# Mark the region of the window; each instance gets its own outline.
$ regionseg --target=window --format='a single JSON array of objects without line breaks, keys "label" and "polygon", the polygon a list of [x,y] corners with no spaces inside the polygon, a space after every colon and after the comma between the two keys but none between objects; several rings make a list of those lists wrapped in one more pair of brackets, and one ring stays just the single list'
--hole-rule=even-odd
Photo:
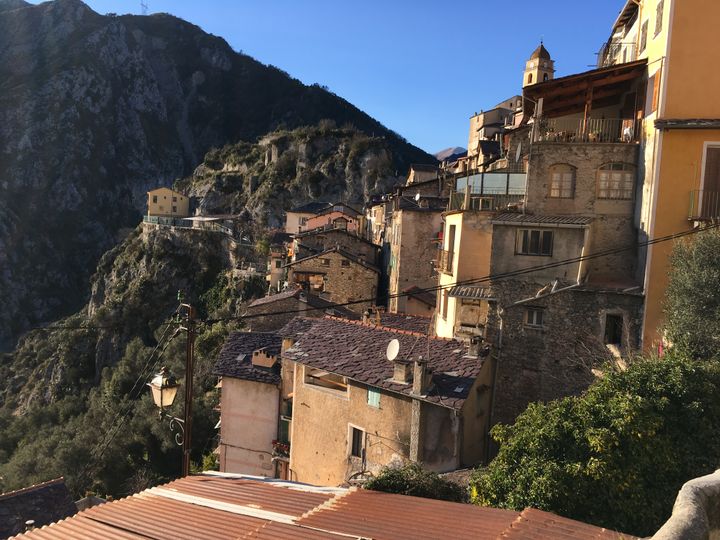
[{"label": "window", "polygon": [[663,17],[663,8],[664,0],[659,0],[656,9],[656,18],[655,23],[654,38],[662,31]]},{"label": "window", "polygon": [[[720,192],[720,146],[712,146],[706,145],[705,158],[703,166],[703,182],[702,189],[706,191],[707,201],[703,203],[707,207],[717,206],[717,192]],[[714,200],[711,204],[709,200]]]},{"label": "window", "polygon": [[152,201],[153,203],[157,203],[158,202],[158,198],[157,195],[153,195],[152,197]]},{"label": "window", "polygon": [[365,457],[364,456],[365,448],[365,432],[361,429],[357,428],[353,426],[350,426],[350,438],[350,456],[361,458]]},{"label": "window", "polygon": [[310,366],[305,366],[304,371],[304,381],[305,385],[317,387],[343,394],[347,394],[347,378],[324,370],[308,367]]},{"label": "window", "polygon": [[282,260],[279,259],[275,261],[275,267],[276,269],[280,269],[282,266]]},{"label": "window", "polygon": [[604,343],[607,345],[615,345],[619,347],[622,345],[623,327],[623,319],[622,315],[611,315],[609,314],[605,316],[605,324]]},{"label": "window", "polygon": [[321,258],[320,261],[320,265],[323,266],[330,266],[330,259],[326,258]]},{"label": "window", "polygon": [[342,260],[341,262],[341,266],[345,267],[349,267],[350,265],[350,261],[348,260]]},{"label": "window", "polygon": [[640,42],[639,49],[641,53],[645,50],[647,42],[648,28],[648,21],[647,20],[642,24],[641,31]]},{"label": "window", "polygon": [[172,207],[172,211],[173,213],[177,213],[177,206],[173,205]]},{"label": "window", "polygon": [[544,73],[543,76],[543,82],[547,81],[549,78],[548,74],[546,73]]},{"label": "window", "polygon": [[370,406],[378,408],[380,407],[380,392],[378,389],[369,387],[367,391],[367,402]]},{"label": "window", "polygon": [[526,255],[532,255],[551,256],[553,247],[553,232],[549,231],[537,230],[523,229],[518,231],[517,244],[517,254]]},{"label": "window", "polygon": [[300,225],[305,226],[308,220],[308,218],[307,217],[301,217],[300,220]]},{"label": "window", "polygon": [[561,164],[550,166],[550,189],[549,196],[552,198],[574,198],[575,176],[575,168],[569,165]]},{"label": "window", "polygon": [[175,196],[172,197],[172,202],[177,202],[177,197]]},{"label": "window", "polygon": [[603,199],[628,200],[632,199],[633,193],[635,171],[633,166],[625,163],[609,163],[601,167],[598,172],[597,187],[597,197]]},{"label": "window", "polygon": [[443,289],[441,292],[442,297],[442,308],[441,315],[443,319],[447,319],[448,311],[448,304],[449,300],[448,291]]},{"label": "window", "polygon": [[543,308],[531,307],[527,307],[525,310],[525,319],[524,321],[525,325],[535,327],[542,327],[544,320],[544,312]]},{"label": "window", "polygon": [[533,76],[532,73],[530,74],[528,74],[528,84],[532,84],[533,80]]}]

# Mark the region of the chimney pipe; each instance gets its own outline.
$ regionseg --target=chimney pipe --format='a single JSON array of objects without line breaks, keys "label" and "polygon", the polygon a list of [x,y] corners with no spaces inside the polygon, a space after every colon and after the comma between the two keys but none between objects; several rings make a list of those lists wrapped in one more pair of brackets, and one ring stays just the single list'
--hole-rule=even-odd
[{"label": "chimney pipe", "polygon": [[422,395],[426,394],[428,387],[428,375],[425,361],[421,355],[414,361],[413,378],[413,394],[418,395]]}]

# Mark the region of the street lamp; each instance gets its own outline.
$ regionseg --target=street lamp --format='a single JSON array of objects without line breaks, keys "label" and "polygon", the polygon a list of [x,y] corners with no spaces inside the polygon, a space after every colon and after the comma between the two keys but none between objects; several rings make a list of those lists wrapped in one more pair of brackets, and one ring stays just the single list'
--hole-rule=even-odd
[{"label": "street lamp", "polygon": [[169,414],[164,410],[173,404],[179,387],[180,386],[175,377],[171,375],[165,367],[147,384],[151,389],[154,401],[159,410],[160,420],[169,419],[169,429],[174,433],[176,445],[183,446],[182,476],[188,476],[190,472],[190,460],[192,421],[192,404],[194,364],[195,310],[190,304],[182,303],[183,296],[179,291],[177,299],[181,302],[178,311],[185,310],[185,325],[179,328],[187,332],[185,382],[184,411],[183,418],[179,418]]}]

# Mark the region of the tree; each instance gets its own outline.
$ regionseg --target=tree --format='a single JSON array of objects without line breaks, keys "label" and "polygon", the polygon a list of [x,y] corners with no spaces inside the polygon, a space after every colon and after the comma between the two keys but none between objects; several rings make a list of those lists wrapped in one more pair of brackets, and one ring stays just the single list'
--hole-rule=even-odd
[{"label": "tree", "polygon": [[694,362],[672,351],[661,361],[654,359],[638,360],[625,371],[608,373],[581,396],[567,398],[546,404],[531,404],[512,426],[498,425],[493,428],[492,435],[500,444],[499,454],[486,470],[476,470],[471,481],[471,500],[477,504],[516,509],[534,507],[598,525],[638,535],[647,535],[656,531],[669,516],[678,490],[686,480],[714,471],[720,459],[720,399],[720,364],[713,362]]},{"label": "tree", "polygon": [[378,475],[367,482],[364,487],[371,490],[435,499],[457,502],[465,502],[467,498],[466,492],[460,485],[442,478],[436,473],[425,470],[417,463],[410,463],[400,467],[384,467]]},{"label": "tree", "polygon": [[720,230],[710,229],[697,234],[693,239],[676,243],[670,258],[671,267],[665,305],[666,322],[665,327],[666,335],[675,348],[696,359],[717,358],[720,353]]}]

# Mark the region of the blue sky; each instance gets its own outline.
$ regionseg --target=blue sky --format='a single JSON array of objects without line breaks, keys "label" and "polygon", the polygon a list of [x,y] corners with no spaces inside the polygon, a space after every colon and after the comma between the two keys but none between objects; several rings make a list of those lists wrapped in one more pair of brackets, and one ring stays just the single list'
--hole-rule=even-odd
[{"label": "blue sky", "polygon": [[[192,22],[208,32],[222,37],[236,50],[240,50],[267,64],[274,64],[304,82],[323,84],[431,154],[449,146],[466,146],[469,116],[519,92],[524,62],[542,37],[556,64],[556,77],[586,70],[597,60],[595,54],[609,35],[610,27],[625,0],[605,0],[598,2],[571,0],[470,0],[457,2],[418,0],[147,0],[150,13],[168,12]],[[140,13],[140,0],[85,0],[99,13]]]}]

